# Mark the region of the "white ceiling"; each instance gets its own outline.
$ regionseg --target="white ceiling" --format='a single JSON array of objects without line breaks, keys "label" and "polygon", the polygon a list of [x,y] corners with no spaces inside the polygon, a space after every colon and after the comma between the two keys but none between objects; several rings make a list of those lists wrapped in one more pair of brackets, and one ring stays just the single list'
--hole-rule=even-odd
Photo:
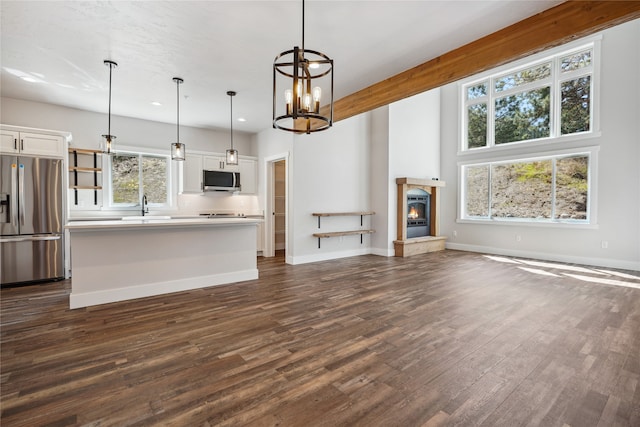
[{"label": "white ceiling", "polygon": [[[120,65],[113,70],[112,114],[172,123],[176,120],[176,86],[172,79],[176,75],[186,81],[180,87],[180,124],[206,128],[228,128],[230,120],[228,89],[239,93],[234,99],[234,118],[244,117],[248,121],[234,124],[234,129],[255,132],[271,127],[272,107],[272,67],[275,56],[301,42],[301,0],[269,1],[2,1],[0,5],[1,23],[1,96],[30,100],[107,113],[109,68],[102,61],[109,58]],[[334,60],[335,100],[563,2],[546,0],[400,1],[338,1],[308,0],[306,4],[305,47],[325,53]],[[20,77],[29,77],[37,82],[29,82]],[[150,105],[154,101],[161,102],[161,106]]]}]

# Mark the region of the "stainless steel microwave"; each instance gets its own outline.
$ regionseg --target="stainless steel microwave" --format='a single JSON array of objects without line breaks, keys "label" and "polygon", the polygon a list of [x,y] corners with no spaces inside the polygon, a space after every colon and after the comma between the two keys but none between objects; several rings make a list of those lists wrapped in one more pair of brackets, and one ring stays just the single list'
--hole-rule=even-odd
[{"label": "stainless steel microwave", "polygon": [[241,190],[240,177],[240,172],[233,172],[210,170],[203,170],[203,191],[228,191],[233,192]]}]

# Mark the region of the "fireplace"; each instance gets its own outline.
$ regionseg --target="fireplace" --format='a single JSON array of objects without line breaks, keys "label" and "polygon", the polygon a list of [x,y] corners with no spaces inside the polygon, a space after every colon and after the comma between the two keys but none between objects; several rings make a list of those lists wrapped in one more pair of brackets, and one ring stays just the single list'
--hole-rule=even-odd
[{"label": "fireplace", "polygon": [[414,188],[407,191],[407,238],[411,238],[422,237],[430,235],[430,194],[425,190],[417,188]]},{"label": "fireplace", "polygon": [[439,235],[439,201],[440,189],[445,186],[445,182],[435,179],[397,178],[396,182],[398,190],[397,197],[397,232],[398,238],[394,242],[395,255],[403,257],[425,253],[444,249],[446,237]]}]

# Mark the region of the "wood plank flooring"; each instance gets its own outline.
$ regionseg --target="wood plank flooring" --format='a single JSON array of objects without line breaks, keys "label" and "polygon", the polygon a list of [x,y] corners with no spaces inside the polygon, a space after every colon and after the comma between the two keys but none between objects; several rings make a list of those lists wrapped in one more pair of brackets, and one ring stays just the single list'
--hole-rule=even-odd
[{"label": "wood plank flooring", "polygon": [[524,261],[449,250],[406,258],[366,256],[295,266],[285,265],[281,258],[259,259],[259,280],[75,310],[68,310],[69,281],[1,289],[1,426],[457,426],[640,426],[640,274]]}]

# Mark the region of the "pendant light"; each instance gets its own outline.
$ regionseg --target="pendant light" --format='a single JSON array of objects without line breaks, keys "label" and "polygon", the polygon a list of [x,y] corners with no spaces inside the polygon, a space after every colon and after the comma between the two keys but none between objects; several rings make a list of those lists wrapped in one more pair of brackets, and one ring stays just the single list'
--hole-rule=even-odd
[{"label": "pendant light", "polygon": [[112,68],[119,66],[116,62],[109,60],[104,60],[104,65],[109,66],[109,93],[108,116],[108,133],[101,136],[104,138],[102,145],[102,151],[104,154],[111,155],[115,154],[115,142],[116,136],[111,135],[111,130],[110,126],[111,122],[111,100],[112,78]]},{"label": "pendant light", "polygon": [[230,149],[226,149],[226,164],[231,165],[238,165],[238,150],[233,149],[233,98],[237,93],[234,91],[227,91],[227,94],[230,98],[230,104],[231,108],[230,109],[231,113],[230,118]]},{"label": "pendant light", "polygon": [[183,79],[178,77],[174,77],[173,80],[176,84],[177,90],[177,121],[176,119],[177,135],[176,142],[171,144],[171,156],[172,160],[181,161],[185,161],[185,144],[180,143],[179,134],[179,123],[180,111],[179,106],[180,102],[179,93],[179,85],[185,81]]},{"label": "pendant light", "polygon": [[[309,133],[325,130],[332,126],[333,118],[333,61],[326,55],[317,51],[305,49],[304,40],[305,4],[302,0],[302,47],[295,46],[293,50],[289,50],[281,53],[275,58],[273,66],[273,128],[298,133]],[[321,107],[323,92],[328,95],[324,100],[326,105]]]}]

